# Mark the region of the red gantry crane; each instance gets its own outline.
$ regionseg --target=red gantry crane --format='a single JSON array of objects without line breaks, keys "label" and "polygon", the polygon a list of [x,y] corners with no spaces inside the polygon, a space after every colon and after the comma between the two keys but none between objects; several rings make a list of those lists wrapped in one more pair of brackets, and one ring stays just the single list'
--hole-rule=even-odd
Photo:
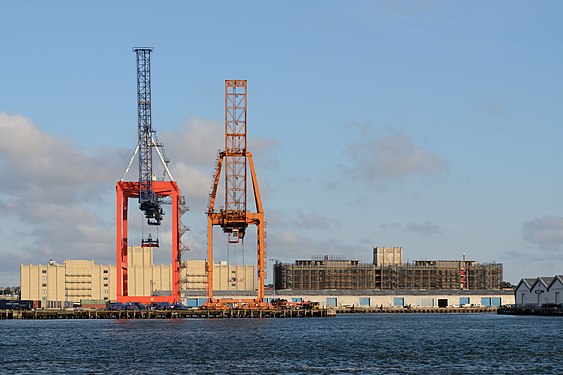
[{"label": "red gantry crane", "polygon": [[[183,231],[180,221],[180,217],[186,210],[177,184],[173,179],[167,166],[168,161],[163,155],[163,145],[157,142],[151,122],[151,93],[150,70],[150,55],[153,49],[144,47],[132,49],[136,54],[137,66],[138,137],[138,143],[134,153],[121,179],[116,186],[117,205],[116,246],[117,302],[128,302],[152,303],[161,302],[175,303],[180,302],[180,269],[182,265],[180,247],[180,237]],[[160,226],[164,213],[161,205],[165,197],[170,197],[172,208],[172,284],[171,296],[129,296],[128,284],[128,198],[138,198],[139,204],[139,209],[143,212],[149,226]],[[153,149],[157,152],[169,181],[157,181],[153,169]],[[132,182],[123,181],[137,154],[139,161],[139,180]],[[147,237],[141,239],[141,247],[159,247],[159,238],[152,238],[150,232]]]},{"label": "red gantry crane", "polygon": [[[265,230],[264,213],[260,196],[259,189],[251,153],[247,151],[247,80],[225,80],[225,150],[219,153],[208,209],[208,248],[207,271],[207,290],[208,306],[216,306],[233,300],[221,300],[213,298],[213,226],[218,224],[227,235],[229,243],[237,243],[243,240],[249,223],[257,226],[257,298],[252,300],[242,300],[238,299],[234,302],[248,303],[252,307],[258,308],[264,306],[265,256]],[[221,171],[223,163],[225,167],[225,206],[218,213],[214,209]],[[247,169],[250,169],[256,212],[247,211]]]}]

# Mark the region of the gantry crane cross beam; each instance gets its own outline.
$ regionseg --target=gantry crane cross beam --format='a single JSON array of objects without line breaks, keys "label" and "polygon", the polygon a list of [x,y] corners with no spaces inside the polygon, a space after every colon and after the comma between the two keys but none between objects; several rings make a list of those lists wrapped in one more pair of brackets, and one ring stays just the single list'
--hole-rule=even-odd
[{"label": "gantry crane cross beam", "polygon": [[118,302],[129,302],[152,303],[161,302],[176,303],[180,301],[180,215],[181,198],[179,187],[175,181],[152,181],[152,188],[158,198],[171,197],[172,209],[172,292],[170,296],[130,296],[128,286],[128,255],[128,198],[139,198],[139,182],[133,182],[119,181],[116,186],[117,209],[116,214],[117,219],[116,234],[116,250],[117,248],[116,267],[117,291],[116,296]]},{"label": "gantry crane cross beam", "polygon": [[[264,306],[265,258],[265,228],[264,213],[255,170],[252,155],[246,148],[247,80],[226,80],[225,85],[225,151],[219,153],[219,157],[214,176],[212,190],[210,197],[208,211],[208,250],[207,273],[207,295],[210,306],[230,301],[223,301],[213,298],[213,226],[218,225],[227,233],[230,242],[237,242],[244,238],[246,229],[249,225],[257,225],[257,278],[258,286],[256,299],[247,301],[237,300],[239,302],[251,302],[257,307]],[[225,164],[225,209],[218,212],[214,211],[221,172]],[[247,211],[246,198],[247,166],[250,171],[256,212]]]}]

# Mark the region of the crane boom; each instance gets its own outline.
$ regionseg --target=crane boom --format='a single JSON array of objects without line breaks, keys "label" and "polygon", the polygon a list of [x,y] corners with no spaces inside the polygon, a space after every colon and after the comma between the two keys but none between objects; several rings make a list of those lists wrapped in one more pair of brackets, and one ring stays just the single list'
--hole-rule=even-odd
[{"label": "crane boom", "polygon": [[151,94],[150,61],[150,54],[154,48],[133,48],[137,58],[137,89],[138,111],[138,136],[139,158],[139,209],[144,212],[148,225],[160,225],[163,214],[157,195],[154,191],[152,184],[153,180],[152,162],[153,156],[153,133],[151,121]]}]

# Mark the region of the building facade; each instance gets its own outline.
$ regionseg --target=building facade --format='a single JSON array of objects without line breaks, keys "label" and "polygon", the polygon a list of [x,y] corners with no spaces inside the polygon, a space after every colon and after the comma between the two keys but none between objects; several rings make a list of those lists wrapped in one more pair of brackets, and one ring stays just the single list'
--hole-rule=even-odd
[{"label": "building facade", "polygon": [[[332,290],[307,291],[287,290],[279,291],[265,290],[265,302],[270,302],[274,299],[284,299],[288,301],[297,302],[307,301],[318,302],[320,307],[355,308],[375,308],[379,309],[407,307],[432,308],[447,307],[497,307],[509,304],[514,304],[514,294],[512,290],[432,290],[348,290],[344,291]],[[257,294],[226,293],[217,293],[215,297],[225,300],[231,299],[235,302],[240,299],[255,299]],[[184,301],[189,306],[202,306],[206,298],[196,298],[192,296]]]},{"label": "building facade", "polygon": [[498,290],[502,281],[503,273],[502,263],[481,264],[476,261],[455,260],[416,261],[408,263],[402,263],[402,248],[374,248],[374,264],[360,262],[355,260],[326,256],[309,260],[296,260],[294,264],[277,262],[274,266],[274,287],[279,290],[360,290],[365,289],[388,290],[440,290],[444,289],[453,290]]},{"label": "building facade", "polygon": [[402,257],[403,255],[402,251],[402,247],[374,247],[373,250],[373,264],[377,266],[383,267],[388,266],[395,266],[399,265],[403,263]]},{"label": "building facade", "polygon": [[542,307],[540,306],[558,305],[563,306],[563,275],[557,275],[553,277],[538,277],[534,279],[530,278],[521,279],[516,288],[514,293],[516,306],[522,307],[527,306]]},{"label": "building facade", "polygon": [[111,300],[116,298],[116,281],[115,266],[105,265],[95,265],[92,260],[65,260],[62,265],[51,261],[46,265],[20,265],[21,300],[32,300],[45,302],[46,307],[61,307],[61,303],[67,301],[79,302],[83,299]]},{"label": "building facade", "polygon": [[[114,265],[96,265],[93,260],[66,260],[61,264],[51,261],[45,265],[20,265],[21,300],[36,300],[44,302],[46,307],[64,307],[65,302],[76,303],[86,300],[107,301],[116,301],[116,270]],[[154,264],[152,248],[144,247],[129,247],[128,292],[131,296],[169,295],[172,288],[172,275],[171,264]],[[214,290],[235,291],[256,290],[256,265],[229,265],[223,262],[214,265]],[[206,260],[190,260],[185,267],[181,269],[180,275],[182,294],[189,295],[191,291],[206,290]]]}]

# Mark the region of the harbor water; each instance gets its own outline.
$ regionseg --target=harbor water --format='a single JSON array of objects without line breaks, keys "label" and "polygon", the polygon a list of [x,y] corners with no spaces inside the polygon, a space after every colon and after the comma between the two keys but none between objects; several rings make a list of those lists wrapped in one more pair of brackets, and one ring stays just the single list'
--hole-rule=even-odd
[{"label": "harbor water", "polygon": [[563,320],[557,317],[504,316],[489,314],[359,314],[340,315],[335,318],[265,319],[69,320],[0,320],[0,368],[3,373],[19,374],[38,373],[106,374],[111,373],[144,374],[239,374],[243,373],[298,374],[337,374],[341,373],[374,374],[450,374],[473,373],[508,374],[563,374]]}]

